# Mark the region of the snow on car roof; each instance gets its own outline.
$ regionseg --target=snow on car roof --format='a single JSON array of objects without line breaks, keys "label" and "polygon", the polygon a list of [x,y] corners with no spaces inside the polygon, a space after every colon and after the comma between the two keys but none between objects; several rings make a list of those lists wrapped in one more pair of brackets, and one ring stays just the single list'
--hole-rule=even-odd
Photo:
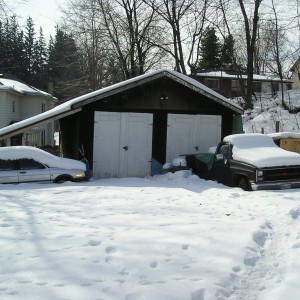
[{"label": "snow on car roof", "polygon": [[14,146],[12,147],[0,147],[0,159],[9,160],[13,160],[25,158],[26,159],[33,159],[37,161],[50,167],[53,167],[67,169],[73,169],[86,170],[86,165],[82,162],[70,159],[58,157],[42,150],[38,148],[27,146]]},{"label": "snow on car roof", "polygon": [[255,166],[260,168],[265,167],[288,166],[296,165],[300,165],[300,154],[293,152],[287,151],[281,148],[276,145],[271,137],[266,135],[254,133],[255,134],[241,134],[231,135],[224,138],[224,141],[230,142],[234,145],[233,150],[233,159],[251,164]]}]

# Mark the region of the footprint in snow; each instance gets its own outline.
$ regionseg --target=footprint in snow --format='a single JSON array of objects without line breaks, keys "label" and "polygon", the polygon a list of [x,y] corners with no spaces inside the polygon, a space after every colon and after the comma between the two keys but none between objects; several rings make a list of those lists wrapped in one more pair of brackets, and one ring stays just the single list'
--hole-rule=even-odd
[{"label": "footprint in snow", "polygon": [[188,250],[189,249],[189,245],[188,244],[184,244],[180,247],[184,250]]},{"label": "footprint in snow", "polygon": [[101,243],[101,241],[97,240],[90,240],[89,243],[90,246],[99,246]]},{"label": "footprint in snow", "polygon": [[155,261],[153,261],[152,263],[151,261],[150,267],[152,268],[156,268],[158,265],[159,264]]},{"label": "footprint in snow", "polygon": [[241,267],[240,266],[236,266],[231,269],[235,272],[239,272],[241,269]]},{"label": "footprint in snow", "polygon": [[115,247],[109,246],[110,247],[106,247],[105,251],[107,252],[105,253],[111,253],[109,254],[114,253],[116,252],[116,251]]}]

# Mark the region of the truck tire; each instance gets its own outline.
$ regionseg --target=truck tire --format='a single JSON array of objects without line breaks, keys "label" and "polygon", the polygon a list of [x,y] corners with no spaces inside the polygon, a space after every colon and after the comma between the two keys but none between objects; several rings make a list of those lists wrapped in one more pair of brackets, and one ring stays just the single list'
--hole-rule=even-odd
[{"label": "truck tire", "polygon": [[248,179],[246,176],[240,176],[238,180],[238,187],[244,190],[245,191],[251,191],[251,187]]}]

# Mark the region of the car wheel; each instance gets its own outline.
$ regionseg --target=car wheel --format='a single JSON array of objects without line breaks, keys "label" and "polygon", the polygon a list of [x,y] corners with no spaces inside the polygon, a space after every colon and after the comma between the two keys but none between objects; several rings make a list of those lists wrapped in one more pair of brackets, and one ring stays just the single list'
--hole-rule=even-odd
[{"label": "car wheel", "polygon": [[245,191],[250,191],[251,189],[249,181],[247,177],[243,176],[240,176],[242,177],[239,177],[238,183],[238,187],[244,190]]},{"label": "car wheel", "polygon": [[73,181],[73,179],[71,177],[67,176],[61,176],[57,177],[54,181],[54,183],[63,183],[69,181]]}]

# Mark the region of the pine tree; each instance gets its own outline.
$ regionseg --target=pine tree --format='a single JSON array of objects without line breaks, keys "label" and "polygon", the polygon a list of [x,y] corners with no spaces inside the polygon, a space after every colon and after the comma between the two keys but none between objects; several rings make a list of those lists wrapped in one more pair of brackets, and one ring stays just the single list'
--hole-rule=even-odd
[{"label": "pine tree", "polygon": [[234,40],[232,35],[231,34],[227,36],[226,36],[223,43],[221,51],[221,67],[227,69],[233,69],[234,67],[234,62],[233,58],[234,54]]},{"label": "pine tree", "polygon": [[33,85],[41,89],[46,91],[48,88],[48,78],[47,73],[48,65],[47,61],[48,59],[46,43],[42,28],[40,26],[39,36],[38,40],[35,42],[34,49],[34,54],[32,70],[33,81]]},{"label": "pine tree", "polygon": [[10,19],[6,19],[4,26],[2,27],[1,38],[2,39],[1,44],[1,54],[3,55],[0,59],[0,71],[3,73],[9,73],[21,79],[25,77],[24,61],[25,63],[23,45],[24,47],[23,38],[23,33],[20,28],[17,22],[16,16],[14,14]]},{"label": "pine tree", "polygon": [[218,37],[217,37],[215,29],[210,27],[207,27],[205,31],[203,39],[200,48],[201,57],[198,68],[199,70],[212,69],[216,69],[221,67],[221,45]]},{"label": "pine tree", "polygon": [[71,35],[69,35],[61,30],[62,29],[57,28],[56,35],[54,40],[50,41],[49,48],[49,59],[48,66],[51,71],[51,75],[54,83],[54,94],[59,100],[64,101],[69,99],[79,94],[82,86],[81,80],[80,57],[74,40]]},{"label": "pine tree", "polygon": [[29,84],[33,84],[33,66],[35,62],[36,56],[36,51],[35,34],[33,18],[29,17],[26,22],[25,32],[24,37],[24,41],[25,61],[25,66],[26,70],[25,71],[26,79]]}]

